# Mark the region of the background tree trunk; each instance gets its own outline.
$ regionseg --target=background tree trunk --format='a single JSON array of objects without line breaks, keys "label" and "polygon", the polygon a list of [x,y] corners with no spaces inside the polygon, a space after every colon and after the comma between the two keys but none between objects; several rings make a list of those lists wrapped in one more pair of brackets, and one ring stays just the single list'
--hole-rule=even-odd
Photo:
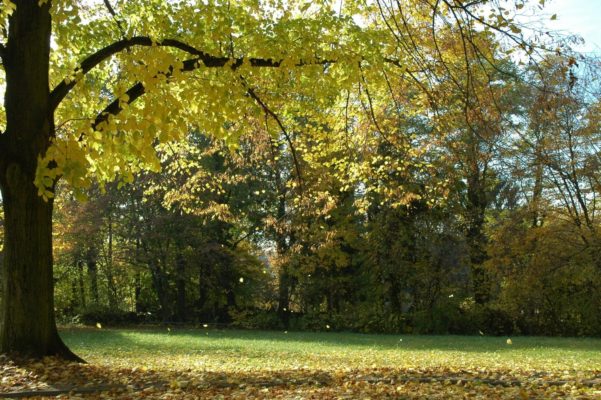
[{"label": "background tree trunk", "polygon": [[79,296],[79,304],[84,310],[87,304],[84,277],[84,271],[83,262],[79,259],[76,264],[77,270],[77,281]]},{"label": "background tree trunk", "polygon": [[187,317],[186,308],[186,262],[183,255],[179,251],[176,257],[176,292],[177,290],[176,299],[176,317],[178,322],[185,322]]},{"label": "background tree trunk", "polygon": [[482,158],[478,151],[479,139],[472,133],[470,139],[470,151],[468,152],[467,203],[466,207],[468,224],[466,234],[467,239],[470,250],[470,254],[472,281],[475,302],[481,305],[486,303],[490,300],[491,288],[491,276],[485,268],[484,263],[488,257],[486,250],[486,246],[488,239],[484,231],[485,220],[485,216],[488,205],[487,187],[487,163],[483,162],[485,166],[479,166],[479,159]]},{"label": "background tree trunk", "polygon": [[97,259],[97,251],[95,247],[91,247],[87,250],[86,257],[86,262],[88,279],[89,279],[92,302],[95,307],[99,305],[98,276]]}]

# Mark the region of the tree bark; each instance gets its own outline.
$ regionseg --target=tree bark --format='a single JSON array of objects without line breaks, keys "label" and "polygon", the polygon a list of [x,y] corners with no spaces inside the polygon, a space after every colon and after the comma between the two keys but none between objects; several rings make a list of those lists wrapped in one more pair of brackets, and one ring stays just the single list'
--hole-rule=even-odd
[{"label": "tree bark", "polygon": [[64,344],[58,334],[54,314],[53,288],[52,227],[53,200],[44,201],[39,195],[34,183],[38,157],[46,152],[54,133],[53,114],[49,106],[49,82],[48,77],[51,28],[50,2],[40,5],[36,1],[15,0],[16,10],[9,19],[8,40],[2,56],[6,78],[5,106],[7,123],[5,133],[0,136],[0,189],[2,194],[5,223],[4,261],[2,265],[2,297],[0,301],[0,353],[18,353],[38,357],[53,355],[80,360]]},{"label": "tree bark", "polygon": [[5,259],[3,265],[3,296],[0,307],[0,352],[5,353],[15,352],[36,357],[56,355],[71,359],[77,359],[64,344],[58,334],[55,321],[53,296],[52,219],[52,201],[45,202],[38,194],[33,182],[33,176],[24,172],[18,164],[12,163],[2,175],[1,184],[5,218]]}]

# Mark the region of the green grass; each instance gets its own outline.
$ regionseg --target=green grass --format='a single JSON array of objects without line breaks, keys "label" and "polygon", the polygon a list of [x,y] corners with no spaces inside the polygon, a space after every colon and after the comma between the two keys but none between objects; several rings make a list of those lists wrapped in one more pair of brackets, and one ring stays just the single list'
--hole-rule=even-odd
[{"label": "green grass", "polygon": [[74,389],[88,390],[86,398],[162,399],[211,398],[236,399],[353,399],[358,398],[419,399],[428,398],[451,399],[501,399],[560,398],[585,399],[601,397],[601,339],[513,337],[510,345],[505,337],[425,336],[407,335],[369,335],[345,333],[272,332],[202,329],[107,329],[73,328],[60,331],[66,343],[90,364],[67,363],[57,358],[15,361],[0,357],[0,393],[48,390],[62,390],[69,399]]},{"label": "green grass", "polygon": [[198,329],[166,330],[76,329],[64,330],[60,333],[68,345],[86,360],[96,364],[109,363],[114,366],[144,365],[149,368],[180,368],[210,371],[242,371],[303,369],[328,371],[332,370],[366,368],[429,368],[534,371],[590,373],[601,369],[601,339],[580,338],[512,337],[513,345],[508,345],[505,337],[431,336],[401,335],[371,335],[347,333],[272,332],[258,331],[212,330]]}]

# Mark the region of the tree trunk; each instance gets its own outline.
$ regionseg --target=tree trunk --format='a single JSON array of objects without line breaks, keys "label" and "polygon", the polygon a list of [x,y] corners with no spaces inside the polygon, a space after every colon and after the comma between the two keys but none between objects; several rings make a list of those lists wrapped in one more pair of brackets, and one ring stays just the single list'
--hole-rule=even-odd
[{"label": "tree trunk", "polygon": [[95,247],[90,247],[87,251],[86,255],[86,259],[87,273],[89,281],[92,300],[94,307],[99,305],[98,276],[97,259],[97,253]]},{"label": "tree trunk", "polygon": [[73,315],[75,311],[79,308],[79,295],[77,283],[77,278],[73,278],[71,281],[71,296],[69,308],[65,311],[69,311],[70,314]]},{"label": "tree trunk", "polygon": [[176,299],[176,317],[178,322],[185,322],[186,318],[186,280],[185,271],[186,267],[185,260],[182,254],[178,253],[176,257],[176,292],[177,290]]},{"label": "tree trunk", "polygon": [[135,277],[135,287],[134,291],[135,307],[135,313],[139,313],[143,312],[143,310],[141,302],[141,294],[142,288],[141,275],[140,271],[137,271]]},{"label": "tree trunk", "polygon": [[141,273],[139,269],[140,257],[140,238],[136,236],[135,245],[135,264],[137,270],[135,276],[135,289],[134,293],[135,305],[135,313],[142,313],[141,295],[142,291],[142,282]]},{"label": "tree trunk", "polygon": [[198,288],[199,292],[198,295],[197,306],[199,322],[207,321],[211,317],[207,309],[208,293],[208,286],[206,282],[207,271],[204,263],[200,263],[199,267],[198,280]]},{"label": "tree trunk", "polygon": [[5,218],[5,257],[2,274],[3,296],[0,308],[0,353],[16,352],[36,357],[56,355],[71,359],[77,359],[63,343],[57,332],[54,314],[53,289],[52,226],[52,201],[45,202],[38,194],[33,182],[33,176],[24,172],[18,164],[11,164],[0,180],[1,184]]},{"label": "tree trunk", "polygon": [[6,113],[6,132],[0,136],[0,189],[2,194],[5,223],[5,258],[2,267],[2,297],[0,301],[0,353],[19,353],[39,357],[57,355],[72,359],[78,359],[64,344],[58,334],[55,322],[53,296],[52,223],[53,202],[45,201],[40,197],[34,183],[38,157],[46,152],[54,133],[53,113],[49,103],[49,82],[48,77],[51,28],[50,3],[39,5],[37,1],[15,0],[16,10],[9,19],[8,40],[2,56],[6,79],[6,88],[4,104]]},{"label": "tree trunk", "polygon": [[118,310],[117,301],[118,296],[114,273],[113,240],[113,210],[112,203],[109,203],[108,212],[108,221],[107,219],[108,227],[108,241],[106,254],[105,273],[107,281],[109,309],[113,311]]},{"label": "tree trunk", "polygon": [[80,304],[83,309],[85,309],[87,304],[86,300],[85,285],[84,280],[83,263],[80,259],[77,262],[78,285],[79,292]]},{"label": "tree trunk", "polygon": [[162,322],[168,322],[171,316],[168,289],[168,283],[166,274],[155,259],[151,259],[148,263],[148,267],[151,274],[153,286],[159,303],[161,314]]},{"label": "tree trunk", "polygon": [[537,142],[535,151],[534,180],[534,184],[531,202],[530,202],[529,206],[531,214],[531,227],[535,228],[542,224],[542,219],[540,213],[541,201],[543,189],[543,166],[541,145]]},{"label": "tree trunk", "polygon": [[279,273],[278,286],[278,307],[277,312],[280,320],[284,325],[288,329],[290,320],[290,290],[292,282],[292,278],[288,272],[288,265],[286,264],[281,266],[281,269]]},{"label": "tree trunk", "polygon": [[[283,324],[285,328],[289,328],[290,316],[290,291],[292,283],[292,278],[289,272],[289,264],[287,261],[280,264],[278,284],[278,305],[277,312],[280,320]],[[286,187],[282,183],[282,179],[279,171],[277,171],[275,176],[276,180],[276,186],[278,190],[278,202],[277,215],[278,221],[282,222],[286,214]],[[278,228],[275,231],[276,249],[279,261],[283,260],[286,254],[289,249],[289,245],[286,240],[286,234]]]},{"label": "tree trunk", "polygon": [[[470,166],[469,173],[467,177],[468,188],[467,193],[467,214],[468,224],[466,236],[470,251],[472,282],[475,302],[480,305],[487,303],[490,299],[491,291],[491,276],[484,266],[484,262],[489,258],[486,251],[487,238],[484,231],[485,215],[488,204],[486,188],[486,165],[481,169],[478,163],[476,146],[472,144],[472,149],[469,162]],[[472,141],[477,140],[472,137]]]}]

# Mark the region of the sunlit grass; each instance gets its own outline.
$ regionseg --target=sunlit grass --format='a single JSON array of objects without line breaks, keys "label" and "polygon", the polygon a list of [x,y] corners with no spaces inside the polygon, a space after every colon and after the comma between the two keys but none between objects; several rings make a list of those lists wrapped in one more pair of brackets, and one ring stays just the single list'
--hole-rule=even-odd
[{"label": "sunlit grass", "polygon": [[601,369],[601,339],[568,338],[512,337],[512,345],[507,344],[505,337],[429,336],[399,335],[370,335],[346,333],[273,332],[200,329],[173,329],[169,332],[166,328],[157,330],[79,329],[62,330],[61,334],[69,346],[85,359],[93,363],[129,367],[138,366],[157,369],[174,368],[214,371],[241,371],[305,369],[326,371],[369,368],[428,368],[533,371],[589,373]]}]

